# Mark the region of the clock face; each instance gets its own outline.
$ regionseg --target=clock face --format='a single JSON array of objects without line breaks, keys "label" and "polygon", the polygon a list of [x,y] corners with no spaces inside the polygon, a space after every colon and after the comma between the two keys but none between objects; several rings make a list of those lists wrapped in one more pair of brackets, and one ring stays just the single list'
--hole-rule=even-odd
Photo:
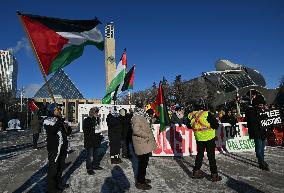
[{"label": "clock face", "polygon": [[112,63],[116,62],[115,61],[115,58],[112,56],[110,56],[106,59]]}]

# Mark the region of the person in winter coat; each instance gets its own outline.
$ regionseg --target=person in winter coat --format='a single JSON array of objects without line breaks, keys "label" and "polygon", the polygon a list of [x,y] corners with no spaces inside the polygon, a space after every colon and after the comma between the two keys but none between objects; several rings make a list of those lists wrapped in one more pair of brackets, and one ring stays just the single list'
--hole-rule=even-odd
[{"label": "person in winter coat", "polygon": [[122,133],[122,127],[116,107],[114,107],[107,116],[106,120],[108,127],[109,144],[110,148],[110,152],[111,164],[117,164],[122,163],[122,160],[120,158],[121,141]]},{"label": "person in winter coat", "polygon": [[231,110],[230,109],[226,110],[226,111],[225,115],[222,116],[221,121],[223,123],[228,123],[232,125],[232,126],[236,125],[237,121],[237,118],[233,115]]},{"label": "person in winter coat", "polygon": [[131,121],[130,117],[126,110],[126,109],[123,108],[119,110],[119,118],[121,123],[122,131],[122,139],[121,143],[122,151],[122,157],[125,158],[129,158],[129,149],[128,147],[129,143],[127,138],[128,136],[129,130],[131,129],[131,125],[130,121]]},{"label": "person in winter coat", "polygon": [[172,114],[171,119],[171,124],[173,125],[180,126],[180,127],[187,124],[187,119],[184,115],[184,109],[182,107],[178,106],[176,107],[175,108],[175,112]]},{"label": "person in winter coat", "polygon": [[195,161],[195,165],[193,169],[193,178],[197,179],[204,178],[204,174],[201,170],[202,162],[203,162],[204,154],[205,149],[206,149],[210,167],[211,177],[211,182],[216,182],[222,180],[221,176],[218,175],[217,166],[215,156],[215,149],[216,145],[215,144],[216,130],[219,125],[217,119],[210,112],[206,110],[205,105],[201,104],[196,105],[196,110],[188,114],[188,128],[192,128],[195,136],[197,147],[197,155]]},{"label": "person in winter coat", "polygon": [[150,119],[153,117],[154,111],[151,109],[148,110],[149,116],[147,116],[144,110],[139,108],[135,108],[134,114],[131,120],[132,126],[132,141],[135,153],[137,155],[138,159],[138,172],[136,177],[136,181],[135,185],[137,189],[148,190],[152,188],[150,184],[151,180],[145,178],[146,174],[146,171],[148,164],[150,153],[157,148],[156,142],[152,131],[150,123]]},{"label": "person in winter coat", "polygon": [[39,134],[41,130],[40,127],[40,122],[37,115],[35,114],[33,114],[32,119],[30,123],[31,124],[31,128],[33,136],[33,148],[37,150],[38,147],[37,146],[38,141],[39,137]]},{"label": "person in winter coat", "polygon": [[61,111],[61,107],[54,104],[51,104],[49,110],[49,116],[44,120],[43,124],[46,130],[47,136],[47,140],[48,162],[47,187],[47,193],[58,193],[63,191],[64,189],[69,187],[69,185],[64,183],[62,177],[62,173],[64,169],[65,161],[67,155],[67,151],[68,145],[67,135],[70,135],[72,131],[71,128],[62,116]]},{"label": "person in winter coat", "polygon": [[100,118],[98,114],[99,112],[99,108],[95,107],[94,107],[90,109],[88,117],[84,119],[83,124],[84,142],[84,146],[86,150],[87,154],[86,159],[86,168],[87,172],[89,175],[93,175],[95,173],[92,169],[98,170],[102,170],[103,168],[99,166],[100,164],[95,162],[99,162],[97,153],[97,149],[100,147],[102,138],[101,132],[99,127],[100,123]]},{"label": "person in winter coat", "polygon": [[246,119],[248,128],[249,138],[254,140],[255,144],[255,148],[256,156],[258,160],[259,164],[259,167],[264,170],[269,170],[269,166],[264,160],[264,152],[267,134],[266,129],[262,128],[260,124],[261,124],[261,122],[262,116],[266,116],[261,114],[262,111],[263,113],[264,107],[265,102],[262,96],[257,96],[253,99],[252,104],[253,105],[247,108],[246,112]]}]

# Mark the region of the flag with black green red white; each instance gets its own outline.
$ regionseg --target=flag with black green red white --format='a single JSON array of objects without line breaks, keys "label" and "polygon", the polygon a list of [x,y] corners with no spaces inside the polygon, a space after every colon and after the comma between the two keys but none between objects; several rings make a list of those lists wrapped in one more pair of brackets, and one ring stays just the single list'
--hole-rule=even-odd
[{"label": "flag with black green red white", "polygon": [[97,25],[101,23],[97,18],[90,20],[74,20],[54,18],[42,16],[26,14],[22,14],[18,12],[18,14],[26,30],[28,36],[32,44],[38,58],[42,66],[43,70],[46,75],[50,74],[66,66],[79,57],[83,54],[84,48],[87,45],[94,45],[100,50],[104,50],[104,45],[102,33],[97,29]]},{"label": "flag with black green red white", "polygon": [[162,132],[166,130],[166,126],[169,126],[170,124],[170,120],[168,112],[167,107],[165,100],[164,93],[162,85],[163,85],[161,81],[159,84],[158,92],[156,98],[156,99],[153,105],[155,113],[159,118],[160,126],[160,130],[158,131]]},{"label": "flag with black green red white", "polygon": [[119,63],[116,69],[116,73],[115,73],[114,77],[110,83],[111,84],[107,87],[106,94],[103,98],[102,100],[102,104],[110,104],[112,100],[116,101],[115,100],[118,94],[122,93],[121,89],[123,85],[126,72],[127,60],[126,54],[126,50],[124,50],[124,51],[121,58]]}]

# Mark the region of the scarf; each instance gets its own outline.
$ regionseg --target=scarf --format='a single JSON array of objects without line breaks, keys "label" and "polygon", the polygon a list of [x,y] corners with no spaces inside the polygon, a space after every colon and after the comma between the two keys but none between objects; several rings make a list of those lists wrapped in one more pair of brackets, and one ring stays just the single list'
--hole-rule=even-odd
[{"label": "scarf", "polygon": [[140,116],[145,117],[148,122],[152,125],[152,120],[151,122],[152,119],[146,112],[144,109],[138,108],[134,108],[134,112],[133,115],[136,116]]}]

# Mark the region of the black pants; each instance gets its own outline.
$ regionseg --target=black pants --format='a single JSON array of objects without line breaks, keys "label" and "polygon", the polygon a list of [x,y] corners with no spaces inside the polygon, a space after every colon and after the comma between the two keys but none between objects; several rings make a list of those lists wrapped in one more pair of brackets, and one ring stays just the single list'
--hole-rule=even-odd
[{"label": "black pants", "polygon": [[110,152],[110,156],[120,155],[121,143],[121,133],[115,133],[110,130],[109,133],[109,142]]},{"label": "black pants", "polygon": [[128,157],[129,153],[129,151],[128,144],[126,140],[122,140],[121,142],[122,152],[122,156]]},{"label": "black pants", "polygon": [[48,192],[52,192],[56,191],[57,187],[61,185],[62,185],[62,173],[64,170],[65,161],[67,154],[67,150],[61,150],[61,151],[56,161],[55,160],[57,156],[57,152],[55,151],[48,152],[48,159],[49,163],[48,167],[47,184],[47,190]]},{"label": "black pants", "polygon": [[147,169],[149,159],[150,153],[145,154],[136,156],[138,157],[138,169],[137,178],[137,182],[142,183],[146,182],[145,181],[146,171],[146,167]]},{"label": "black pants", "polygon": [[197,155],[195,161],[194,171],[196,171],[200,169],[201,168],[204,155],[205,148],[206,148],[207,154],[207,155],[209,162],[211,174],[217,174],[217,167],[215,157],[215,138],[212,139],[208,141],[196,141],[197,145]]},{"label": "black pants", "polygon": [[37,144],[39,137],[39,133],[35,133],[34,135],[33,133],[33,148],[37,148]]},{"label": "black pants", "polygon": [[86,154],[87,152],[86,159],[86,167],[87,171],[90,171],[94,169],[94,168],[99,166],[100,165],[99,162],[97,149],[99,148],[93,147],[90,148],[86,148]]}]

